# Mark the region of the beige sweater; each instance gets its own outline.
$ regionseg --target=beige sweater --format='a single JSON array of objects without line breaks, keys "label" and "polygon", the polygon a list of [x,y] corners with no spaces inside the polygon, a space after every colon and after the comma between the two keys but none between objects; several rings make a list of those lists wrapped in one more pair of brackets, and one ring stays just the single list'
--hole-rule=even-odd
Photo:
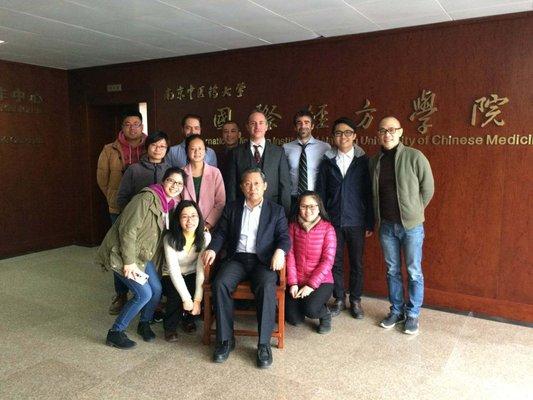
[{"label": "beige sweater", "polygon": [[211,238],[210,232],[205,232],[205,245],[201,252],[197,252],[194,245],[189,251],[184,249],[179,252],[169,245],[167,237],[164,238],[163,245],[166,261],[162,268],[162,275],[170,276],[174,286],[183,301],[193,301],[192,297],[188,290],[183,277],[196,272],[196,284],[194,296],[194,301],[201,301],[203,297],[204,268],[203,264],[201,260],[201,255],[210,242]]}]

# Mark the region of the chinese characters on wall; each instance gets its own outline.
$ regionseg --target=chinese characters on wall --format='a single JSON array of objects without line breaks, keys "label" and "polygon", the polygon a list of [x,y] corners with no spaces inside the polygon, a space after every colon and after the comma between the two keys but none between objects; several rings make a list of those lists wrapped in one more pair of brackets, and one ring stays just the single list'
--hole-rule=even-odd
[{"label": "chinese characters on wall", "polygon": [[42,96],[38,93],[36,91],[24,90],[18,87],[10,89],[0,85],[0,112],[23,113],[33,114],[42,113],[41,105],[44,101]]}]

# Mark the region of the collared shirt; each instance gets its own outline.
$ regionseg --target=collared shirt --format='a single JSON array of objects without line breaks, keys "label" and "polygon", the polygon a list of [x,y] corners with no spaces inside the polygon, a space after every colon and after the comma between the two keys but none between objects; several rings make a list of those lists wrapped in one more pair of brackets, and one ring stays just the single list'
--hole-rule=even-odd
[{"label": "collared shirt", "polygon": [[256,242],[260,216],[263,203],[263,199],[257,206],[251,208],[248,206],[245,199],[244,204],[241,226],[241,230],[236,252],[239,253],[256,253]]},{"label": "collared shirt", "polygon": [[348,169],[354,157],[354,149],[353,147],[346,153],[344,153],[339,150],[337,151],[336,162],[337,165],[341,171],[341,172],[344,178]]},{"label": "collared shirt", "polygon": [[[328,143],[318,140],[313,137],[311,137],[306,148],[307,161],[308,189],[310,190],[314,190],[317,176],[320,164],[324,154],[332,148]],[[292,188],[292,195],[296,196],[298,192],[298,172],[299,162],[302,150],[301,144],[301,140],[296,140],[289,143],[284,144],[283,148],[288,159]]]},{"label": "collared shirt", "polygon": [[254,144],[255,146],[259,145],[258,150],[261,157],[262,158],[265,148],[266,140],[264,137],[259,143],[255,143],[250,140],[250,149],[253,157],[255,153],[255,151]]},{"label": "collared shirt", "polygon": [[[170,147],[167,154],[165,158],[169,164],[173,167],[183,168],[188,162],[185,146],[185,140],[177,145]],[[217,160],[216,155],[213,149],[209,147],[207,147],[204,161],[208,164],[212,166],[217,167]]]}]

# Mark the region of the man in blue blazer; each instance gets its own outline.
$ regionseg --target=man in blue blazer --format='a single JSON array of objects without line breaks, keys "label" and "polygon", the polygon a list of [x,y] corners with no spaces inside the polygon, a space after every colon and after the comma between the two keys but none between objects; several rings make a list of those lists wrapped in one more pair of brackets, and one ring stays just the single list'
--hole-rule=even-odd
[{"label": "man in blue blazer", "polygon": [[217,329],[216,335],[217,342],[213,358],[216,363],[224,362],[235,347],[235,339],[233,335],[233,317],[234,307],[232,294],[240,282],[249,280],[256,302],[259,337],[256,362],[258,367],[265,368],[272,364],[272,356],[270,340],[275,324],[277,271],[283,268],[286,254],[291,247],[287,221],[283,207],[263,197],[268,185],[264,174],[260,168],[256,167],[243,171],[240,185],[245,200],[238,200],[227,204],[215,230],[210,244],[202,256],[205,265],[211,264],[220,250],[225,246],[227,253],[227,258],[218,271],[212,285]]},{"label": "man in blue blazer", "polygon": [[253,167],[259,167],[263,172],[266,177],[267,187],[264,197],[283,206],[287,215],[290,211],[291,195],[291,185],[288,162],[284,151],[281,147],[268,142],[265,138],[266,131],[268,130],[268,124],[265,114],[255,109],[249,116],[246,124],[250,137],[249,141],[240,145],[232,150],[230,160],[228,164],[226,193],[226,197],[228,202],[238,199],[244,199],[243,194],[238,189],[238,185],[241,181],[242,174],[246,170]]}]

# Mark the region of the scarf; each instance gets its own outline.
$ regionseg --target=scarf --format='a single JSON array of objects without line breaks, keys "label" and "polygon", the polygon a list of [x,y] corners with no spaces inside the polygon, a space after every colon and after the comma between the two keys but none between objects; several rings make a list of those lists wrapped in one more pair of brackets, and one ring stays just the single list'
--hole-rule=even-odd
[{"label": "scarf", "polygon": [[162,184],[153,184],[148,187],[156,193],[160,200],[162,208],[163,216],[165,223],[166,229],[169,229],[169,210],[173,209],[176,203],[174,199],[168,200]]},{"label": "scarf", "polygon": [[298,217],[298,222],[301,228],[308,232],[315,226],[319,223],[321,219],[320,215],[318,215],[316,219],[312,221],[308,222],[299,216]]}]

